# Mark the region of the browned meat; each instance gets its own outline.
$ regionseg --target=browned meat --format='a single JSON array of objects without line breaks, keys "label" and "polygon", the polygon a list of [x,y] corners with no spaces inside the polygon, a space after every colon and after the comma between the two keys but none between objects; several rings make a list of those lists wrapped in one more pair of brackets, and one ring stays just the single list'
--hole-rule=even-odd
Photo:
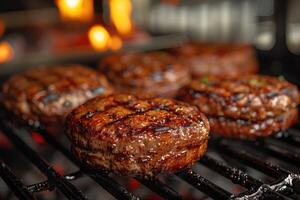
[{"label": "browned meat", "polygon": [[169,99],[153,98],[142,98],[124,94],[120,94],[103,98],[96,97],[75,109],[68,115],[66,122],[66,132],[72,143],[72,149],[76,156],[82,161],[94,167],[108,170],[118,174],[152,176],[162,172],[172,172],[190,166],[202,156],[206,150],[209,131],[209,124],[207,119],[197,108],[184,103]]},{"label": "browned meat", "polygon": [[100,70],[104,72],[119,92],[131,93],[132,94],[139,95],[147,93],[154,96],[159,96],[170,97],[174,96],[178,89],[190,81],[189,69],[176,61],[176,58],[167,53],[161,52],[150,52],[146,53],[124,53],[110,56],[101,61]]},{"label": "browned meat", "polygon": [[241,75],[252,74],[256,73],[258,71],[258,67],[254,49],[250,45],[242,44],[226,44],[192,43],[188,43],[180,47],[172,50],[172,52],[180,58],[185,64],[191,68],[191,72],[193,77],[200,77],[208,75],[212,75],[222,77],[233,77]]},{"label": "browned meat", "polygon": [[286,130],[297,122],[298,118],[298,113],[297,109],[293,109],[277,117],[271,118],[265,120],[254,122],[248,120],[235,119],[223,117],[216,117],[210,116],[209,121],[211,128],[212,133],[219,133],[224,136],[237,137],[244,138],[242,137],[248,138],[263,137],[268,136],[276,132]]},{"label": "browned meat", "polygon": [[74,108],[89,99],[98,95],[103,96],[111,94],[113,90],[103,75],[91,69],[78,65],[71,65],[69,66],[64,66],[46,67],[31,69],[19,74],[12,76],[9,80],[4,83],[2,90],[3,96],[2,103],[6,109],[16,117],[18,122],[25,123],[32,125],[37,125],[41,123],[52,132],[58,131],[62,127],[66,114]]},{"label": "browned meat", "polygon": [[276,77],[253,75],[247,75],[236,78],[221,79],[213,76],[200,78],[191,82],[190,84],[182,88],[178,93],[178,99],[195,105],[204,113],[208,116],[212,130],[217,133],[228,136],[245,136],[249,137],[258,136],[266,136],[271,134],[280,130],[285,130],[296,122],[297,116],[296,108],[299,102],[299,95],[297,87],[286,81]]},{"label": "browned meat", "polygon": [[179,99],[193,104],[199,107],[200,110],[210,116],[223,116],[238,119],[243,119],[255,121],[277,116],[297,106],[299,102],[299,94],[296,86],[280,78],[258,75],[248,75],[246,76],[241,76],[237,78],[221,79],[217,77],[205,77],[194,80],[187,86],[181,89],[178,93],[178,97]]}]

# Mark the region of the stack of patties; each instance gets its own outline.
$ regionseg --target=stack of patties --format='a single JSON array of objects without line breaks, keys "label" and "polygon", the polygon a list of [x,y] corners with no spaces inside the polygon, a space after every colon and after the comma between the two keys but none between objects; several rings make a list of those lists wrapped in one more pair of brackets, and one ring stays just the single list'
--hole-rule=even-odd
[{"label": "stack of patties", "polygon": [[298,115],[297,106],[299,102],[299,95],[297,87],[282,78],[256,75],[248,75],[237,78],[222,79],[215,77],[204,77],[197,80],[193,80],[190,84],[180,90],[178,94],[179,99],[197,106],[200,110],[208,116],[212,132],[220,134],[224,136],[245,137],[251,138],[259,136],[267,136],[273,133],[287,129],[297,121]]}]

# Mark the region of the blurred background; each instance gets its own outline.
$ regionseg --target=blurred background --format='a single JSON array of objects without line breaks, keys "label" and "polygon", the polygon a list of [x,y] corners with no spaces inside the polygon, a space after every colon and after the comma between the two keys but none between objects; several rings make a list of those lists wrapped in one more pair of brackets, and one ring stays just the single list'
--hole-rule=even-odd
[{"label": "blurred background", "polygon": [[1,0],[0,7],[0,73],[10,73],[30,66],[43,64],[69,62],[88,62],[108,52],[123,49],[143,49],[167,48],[173,45],[177,45],[188,39],[204,41],[229,42],[242,42],[251,43],[256,47],[258,56],[262,66],[262,73],[291,75],[292,81],[297,83],[299,71],[300,37],[300,2],[296,0],[266,0],[262,1],[256,0],[115,0],[47,0],[42,1],[34,0]]}]

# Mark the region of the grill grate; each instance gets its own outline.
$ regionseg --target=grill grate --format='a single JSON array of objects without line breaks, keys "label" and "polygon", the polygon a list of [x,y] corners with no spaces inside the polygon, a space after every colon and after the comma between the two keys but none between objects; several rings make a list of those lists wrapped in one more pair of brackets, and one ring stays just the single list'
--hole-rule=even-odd
[{"label": "grill grate", "polygon": [[[291,194],[298,199],[300,198],[300,175],[291,172],[276,165],[259,159],[251,153],[235,148],[235,144],[241,144],[253,149],[261,151],[269,156],[279,159],[299,168],[299,162],[300,154],[281,148],[275,144],[268,142],[273,140],[277,142],[287,144],[299,148],[300,136],[293,135],[286,132],[277,135],[276,137],[254,142],[227,139],[215,138],[209,148],[217,152],[221,155],[226,156],[276,179],[272,184],[267,184],[254,178],[239,168],[233,167],[221,162],[209,155],[205,155],[199,163],[218,173],[235,184],[245,187],[247,191],[235,196],[221,187],[192,170],[188,170],[176,173],[178,177],[204,193],[214,199],[251,199],[255,197],[262,199],[292,199]],[[111,177],[107,172],[93,169],[78,161],[65,146],[54,137],[41,128],[29,128],[42,136],[45,140],[48,143],[63,154],[67,158],[78,166],[80,170],[73,173],[62,176],[45,161],[29,146],[16,134],[17,129],[3,119],[0,123],[0,128],[7,137],[24,156],[32,163],[44,174],[48,177],[48,180],[27,186],[24,185],[13,173],[3,161],[0,161],[1,166],[0,175],[8,186],[17,197],[24,199],[34,199],[34,194],[41,191],[57,189],[61,191],[68,199],[86,199],[85,195],[70,182],[79,179],[85,174],[89,176],[117,199],[140,199],[128,191],[120,184]],[[140,177],[135,179],[163,198],[168,199],[184,199],[180,194],[165,183],[157,179],[149,180],[145,180]],[[300,133],[297,128],[290,130]]]},{"label": "grill grate", "polygon": [[32,194],[28,191],[26,187],[12,172],[6,165],[3,161],[0,161],[0,175],[2,178],[7,184],[11,190],[13,190],[16,196],[21,199],[28,200],[35,199]]}]

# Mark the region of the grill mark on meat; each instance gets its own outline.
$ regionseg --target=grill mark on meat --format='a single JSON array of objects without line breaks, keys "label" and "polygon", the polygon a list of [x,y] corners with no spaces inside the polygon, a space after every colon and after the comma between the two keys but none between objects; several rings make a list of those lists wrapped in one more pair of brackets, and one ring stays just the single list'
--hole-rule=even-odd
[{"label": "grill mark on meat", "polygon": [[[164,111],[170,112],[176,116],[176,117],[180,116],[179,114],[174,111],[174,110],[169,108],[169,106],[163,104],[163,105],[152,104],[153,107],[148,108],[150,109],[142,110],[134,110],[133,106],[128,108],[132,108],[128,110],[134,112],[125,116],[115,120],[111,122],[109,122],[102,127],[103,128],[107,127],[108,126],[112,125],[116,123],[121,123],[123,124],[125,120],[129,119],[134,116],[146,114],[148,112],[153,110]],[[128,106],[128,103],[125,103],[126,106]],[[147,99],[144,100],[147,101]],[[124,106],[126,108],[123,104],[122,106]],[[152,103],[154,102],[149,102]],[[169,109],[166,109],[167,108]]]},{"label": "grill mark on meat", "polygon": [[[141,129],[136,130],[134,133],[138,133],[151,132],[154,134],[160,133],[164,133],[175,129],[170,127],[164,126],[164,122],[159,122],[161,123],[153,124],[152,124],[148,126],[144,127]],[[183,121],[180,125],[179,123],[177,128],[180,127],[188,127],[193,123],[186,124],[187,123],[185,120],[185,123]]]},{"label": "grill mark on meat", "polygon": [[[107,112],[112,108],[116,107],[116,105],[118,105],[123,107],[127,109],[131,112],[134,112],[134,107],[129,105],[131,103],[129,102],[115,102],[114,99],[113,99],[111,104],[110,104],[106,106],[105,106],[103,110],[96,110],[95,112],[91,111],[88,112],[80,117],[80,119],[86,118],[90,118],[95,115],[97,114],[101,114],[102,113]],[[140,112],[144,110],[142,110],[137,110],[137,112]],[[131,113],[133,114],[135,113]]]},{"label": "grill mark on meat", "polygon": [[[94,112],[88,112],[80,117],[83,118],[90,118],[94,116],[95,114],[99,114],[107,112],[110,117],[109,110],[113,108],[118,104],[120,104],[117,106],[121,106],[129,110],[131,113],[116,119],[113,119],[113,121],[105,123],[100,129],[104,129],[118,122],[120,126],[122,126],[126,120],[130,119],[132,117],[145,114],[150,111],[154,110],[170,112],[172,114],[177,118],[184,117],[184,120],[181,121],[181,126],[188,126],[192,123],[190,123],[190,118],[187,119],[186,116],[183,116],[176,112],[175,110],[171,107],[175,105],[173,101],[172,104],[168,105],[162,104],[157,105],[154,101],[149,101],[149,98],[143,100],[150,104],[150,108],[137,110],[134,106],[130,106],[131,101],[130,100],[126,102],[115,102],[113,99],[112,104],[111,104],[105,107],[103,110]],[[153,129],[155,129],[154,125],[150,125],[149,127],[147,126],[145,127],[141,130],[134,131],[133,133],[137,132],[141,132],[150,131]],[[166,121],[163,121],[156,125],[156,127],[158,127]],[[132,99],[135,100],[137,99]]]},{"label": "grill mark on meat", "polygon": [[109,105],[103,108],[105,109],[101,110],[98,110],[98,109],[95,111],[90,111],[81,116],[80,115],[80,120],[82,120],[84,118],[92,118],[94,115],[99,114],[106,112],[110,109],[116,106],[116,104],[111,104]]},{"label": "grill mark on meat", "polygon": [[[170,104],[169,106],[167,105],[161,105],[163,106],[162,109],[162,110],[167,111],[171,113],[177,117],[179,118],[180,117],[184,117],[184,118],[186,121],[188,117],[189,120],[187,121],[192,120],[194,119],[190,116],[188,115],[182,115],[174,110],[175,109],[170,108]],[[174,104],[171,105],[174,106]]]},{"label": "grill mark on meat", "polygon": [[[157,110],[162,111],[166,111],[171,113],[175,115],[175,118],[183,117],[184,116],[180,115],[173,110],[164,108],[164,110],[160,105],[158,106],[153,108],[153,107],[150,108],[142,111],[138,110],[130,114],[124,116],[118,119],[112,121],[105,124],[101,127],[102,130],[117,123],[118,123],[118,126],[123,126],[125,121],[125,120],[129,120],[133,117],[140,115],[143,115],[150,111]],[[159,127],[164,124],[165,120],[166,119],[162,119],[162,121],[156,121],[155,124],[151,124],[148,126],[144,127],[141,129],[135,129],[137,130],[131,129],[131,133],[132,135],[136,135],[136,133],[141,133],[148,132],[152,131],[152,132],[156,133],[155,129],[158,127]],[[183,127],[187,127],[191,125],[192,124],[189,119],[188,121],[186,118],[184,118],[179,122],[181,122],[179,126],[179,123],[178,126]],[[168,129],[171,130],[171,128]]]},{"label": "grill mark on meat", "polygon": [[148,109],[141,111],[137,111],[133,113],[126,115],[120,118],[107,123],[104,125],[103,125],[102,129],[114,124],[119,122],[119,123],[123,122],[127,119],[129,119],[133,116],[140,115],[144,114],[154,109],[151,108],[149,109]]}]

